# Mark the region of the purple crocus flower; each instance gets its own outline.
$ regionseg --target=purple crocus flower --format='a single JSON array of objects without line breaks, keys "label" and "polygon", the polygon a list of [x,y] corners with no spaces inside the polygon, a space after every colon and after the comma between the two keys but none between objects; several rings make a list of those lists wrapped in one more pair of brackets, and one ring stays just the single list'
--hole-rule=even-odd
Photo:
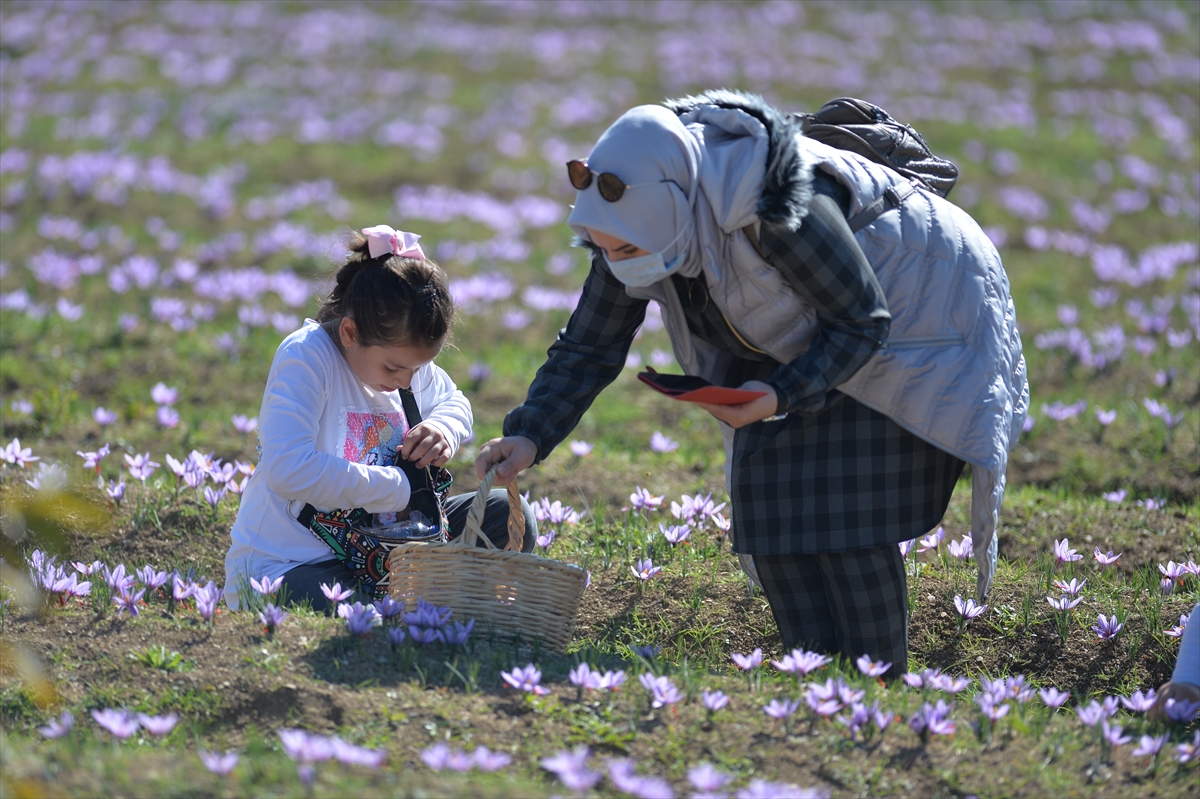
[{"label": "purple crocus flower", "polygon": [[87,452],[77,451],[77,454],[84,459],[84,468],[94,470],[95,474],[99,475],[101,462],[110,452],[110,448],[107,443],[97,451],[91,451]]},{"label": "purple crocus flower", "polygon": [[445,641],[442,630],[430,627],[423,627],[415,625],[408,625],[408,631],[409,637],[415,642],[424,645]]},{"label": "purple crocus flower", "polygon": [[1183,743],[1176,745],[1177,760],[1181,764],[1186,764],[1200,757],[1200,730],[1197,730],[1192,741]]},{"label": "purple crocus flower", "polygon": [[483,746],[479,746],[471,753],[470,757],[475,767],[484,772],[494,772],[509,765],[512,761],[512,757],[508,754],[503,752],[492,752]]},{"label": "purple crocus flower", "polygon": [[385,596],[372,604],[381,617],[386,620],[395,617],[403,612],[404,603],[394,600],[390,597]]},{"label": "purple crocus flower", "polygon": [[562,751],[540,761],[542,768],[553,773],[568,789],[576,791],[582,794],[594,787],[603,775],[586,767],[586,762],[591,752],[586,745],[580,745],[570,752]]},{"label": "purple crocus flower", "polygon": [[235,751],[228,751],[223,754],[219,754],[215,752],[208,752],[202,749],[198,751],[198,755],[206,769],[219,776],[227,776],[236,766],[239,760],[239,754]]},{"label": "purple crocus flower", "polygon": [[1082,601],[1083,597],[1078,597],[1074,599],[1064,595],[1057,600],[1048,596],[1047,599],[1048,603],[1056,610],[1064,612],[1073,609]]},{"label": "purple crocus flower", "polygon": [[951,541],[948,546],[951,555],[957,559],[964,560],[973,557],[973,541],[971,536],[968,532],[960,541]]},{"label": "purple crocus flower", "polygon": [[113,602],[118,610],[118,616],[120,616],[126,611],[130,612],[131,617],[137,617],[140,613],[139,605],[145,593],[145,588],[134,593],[123,592],[113,597]]},{"label": "purple crocus flower", "polygon": [[250,581],[251,586],[255,591],[264,596],[269,596],[275,593],[281,587],[284,577],[281,575],[273,580],[268,575],[264,575],[257,580],[252,577]]},{"label": "purple crocus flower", "polygon": [[710,795],[720,791],[732,780],[732,776],[718,769],[706,760],[693,766],[688,770],[687,777],[692,786],[702,793]]},{"label": "purple crocus flower", "polygon": [[1062,706],[1070,697],[1070,693],[1061,692],[1056,687],[1052,686],[1038,691],[1039,695],[1044,703],[1049,707],[1056,709]]},{"label": "purple crocus flower", "polygon": [[196,609],[204,621],[211,621],[216,613],[216,607],[221,597],[221,590],[210,579],[205,586],[197,586],[193,591],[193,596],[196,601]]},{"label": "purple crocus flower", "polygon": [[1111,565],[1117,562],[1121,555],[1121,553],[1114,555],[1110,549],[1107,553],[1101,553],[1099,548],[1096,546],[1094,553],[1094,559],[1103,566]]},{"label": "purple crocus flower", "polygon": [[660,531],[668,542],[672,544],[678,544],[684,542],[690,536],[691,530],[690,526],[686,525],[669,526],[659,523]]},{"label": "purple crocus flower", "polygon": [[1056,562],[1060,563],[1077,561],[1082,559],[1082,555],[1077,554],[1075,550],[1070,548],[1068,539],[1064,537],[1061,541],[1054,540],[1054,551]]},{"label": "purple crocus flower", "polygon": [[332,751],[332,757],[345,765],[356,766],[374,769],[378,769],[387,758],[387,752],[383,749],[376,750],[351,744],[336,736],[329,738]]},{"label": "purple crocus flower", "polygon": [[872,719],[877,729],[881,732],[885,731],[896,718],[890,713],[880,708],[878,701],[874,701],[871,707]]},{"label": "purple crocus flower", "polygon": [[349,632],[354,636],[365,636],[375,627],[382,623],[382,619],[378,612],[373,605],[363,605],[360,601],[352,604],[343,603],[338,606],[338,615],[346,620]]},{"label": "purple crocus flower", "polygon": [[451,758],[454,752],[445,742],[438,742],[423,750],[420,755],[421,760],[430,768],[436,771],[441,771],[450,767]]},{"label": "purple crocus flower", "polygon": [[1076,712],[1082,723],[1088,727],[1094,727],[1102,721],[1106,717],[1104,707],[1099,703],[1093,700],[1085,707],[1076,707]]},{"label": "purple crocus flower", "polygon": [[937,549],[944,539],[945,535],[944,528],[939,526],[935,531],[919,539],[918,544],[917,553],[919,554],[930,550]]},{"label": "purple crocus flower", "polygon": [[1094,410],[1098,422],[1104,427],[1111,425],[1117,416],[1117,411],[1113,410],[1106,410],[1096,407]]},{"label": "purple crocus flower", "polygon": [[657,453],[666,453],[674,451],[679,448],[679,443],[673,440],[660,431],[656,431],[651,435],[650,448]]},{"label": "purple crocus flower", "polygon": [[48,739],[53,739],[61,737],[69,733],[73,726],[73,715],[68,711],[64,711],[58,719],[50,719],[46,725],[38,728],[38,732]]},{"label": "purple crocus flower", "polygon": [[862,674],[873,677],[879,677],[888,671],[892,667],[892,662],[872,661],[869,655],[865,654],[856,659],[856,665]]},{"label": "purple crocus flower", "polygon": [[276,629],[287,618],[289,614],[272,603],[268,603],[259,615],[260,622],[264,625],[268,637],[273,636]]},{"label": "purple crocus flower", "polygon": [[821,654],[800,649],[795,649],[780,661],[772,661],[773,665],[778,669],[785,672],[801,675],[806,675],[831,662],[831,658]]},{"label": "purple crocus flower", "polygon": [[531,663],[524,668],[515,668],[510,672],[501,672],[502,679],[513,688],[537,695],[545,695],[550,693],[549,689],[540,685],[541,671]]},{"label": "purple crocus flower", "polygon": [[968,599],[964,601],[961,596],[955,595],[954,600],[954,604],[957,611],[964,621],[969,621],[983,614],[988,609],[987,605],[977,605],[974,599]]},{"label": "purple crocus flower", "polygon": [[177,714],[173,713],[163,716],[150,716],[139,712],[137,719],[141,727],[151,734],[161,737],[167,735],[174,729],[177,724],[179,719]]},{"label": "purple crocus flower", "polygon": [[569,445],[570,451],[577,457],[583,457],[591,453],[593,449],[593,445],[589,442],[577,440],[572,440]]},{"label": "purple crocus flower", "polygon": [[156,413],[156,419],[160,426],[169,429],[177,427],[181,420],[181,415],[173,407],[164,405],[157,408]]},{"label": "purple crocus flower", "polygon": [[151,398],[157,405],[164,406],[174,405],[178,399],[178,392],[175,388],[166,386],[163,382],[158,382],[151,390]]},{"label": "purple crocus flower", "polygon": [[126,485],[124,481],[116,482],[110,480],[108,485],[105,490],[109,497],[119,504],[124,497],[126,490]]},{"label": "purple crocus flower", "polygon": [[1181,615],[1178,624],[1168,629],[1164,630],[1164,634],[1170,637],[1180,638],[1183,635],[1188,623],[1189,617],[1186,615]]},{"label": "purple crocus flower", "polygon": [[655,677],[647,672],[639,676],[639,682],[652,694],[652,708],[658,708],[668,704],[674,704],[682,700],[684,696],[669,678],[665,676]]},{"label": "purple crocus flower", "polygon": [[731,656],[738,668],[744,671],[750,671],[758,667],[763,662],[763,654],[761,648],[757,648],[749,655],[734,653]]},{"label": "purple crocus flower", "polygon": [[1080,581],[1075,578],[1068,582],[1060,579],[1054,579],[1054,585],[1060,589],[1063,593],[1074,597],[1080,593],[1087,583],[1086,579]]},{"label": "purple crocus flower", "polygon": [[942,735],[949,735],[955,732],[955,722],[947,717],[952,706],[947,706],[942,700],[938,700],[936,706],[926,702],[908,721],[909,727],[926,739],[929,734]]},{"label": "purple crocus flower", "polygon": [[593,690],[599,690],[600,686],[601,675],[598,671],[592,670],[588,663],[584,662],[579,664],[576,668],[570,670],[568,677],[570,682],[578,687]]},{"label": "purple crocus flower", "polygon": [[257,417],[248,417],[244,415],[235,415],[231,417],[232,424],[238,432],[245,433],[253,432],[257,427],[258,422]]},{"label": "purple crocus flower", "polygon": [[1008,703],[998,703],[996,698],[989,693],[980,693],[974,698],[981,711],[993,724],[1008,713],[1011,707]]},{"label": "purple crocus flower", "polygon": [[119,417],[117,413],[108,410],[101,406],[93,409],[93,419],[102,427],[115,423]]},{"label": "purple crocus flower", "polygon": [[652,660],[661,650],[661,645],[648,645],[630,645],[630,649],[632,653],[647,660]]},{"label": "purple crocus flower", "polygon": [[475,619],[473,618],[464,623],[456,621],[451,622],[440,631],[445,643],[451,646],[460,646],[466,643],[475,625]]},{"label": "purple crocus flower", "polygon": [[165,585],[170,580],[170,574],[165,571],[155,571],[152,566],[147,565],[142,568],[137,570],[136,575],[148,591],[154,592]]},{"label": "purple crocus flower", "polygon": [[145,484],[145,482],[161,464],[152,461],[148,452],[144,454],[131,457],[128,453],[124,457],[131,476]]},{"label": "purple crocus flower", "polygon": [[332,587],[325,583],[320,583],[320,588],[330,604],[340,603],[354,594],[353,589],[342,589],[340,582],[335,582]]},{"label": "purple crocus flower", "polygon": [[173,573],[172,578],[172,598],[176,603],[180,603],[189,597],[193,595],[197,587],[194,583],[191,583],[184,579],[177,573]]},{"label": "purple crocus flower", "polygon": [[1110,640],[1115,637],[1123,628],[1123,624],[1118,622],[1116,616],[1109,618],[1102,614],[1098,614],[1098,623],[1090,628],[1095,632],[1100,640]]},{"label": "purple crocus flower", "polygon": [[1120,701],[1129,711],[1140,713],[1145,713],[1153,706],[1157,698],[1157,692],[1152,688],[1145,693],[1140,689],[1136,691],[1128,697],[1120,697]]},{"label": "purple crocus flower", "polygon": [[652,511],[661,509],[665,496],[654,497],[652,493],[641,487],[637,486],[634,493],[630,495],[630,508],[634,510]]},{"label": "purple crocus flower", "polygon": [[746,786],[735,793],[735,799],[828,799],[830,791],[818,788],[801,788],[790,783],[775,782],[759,779],[754,779]]},{"label": "purple crocus flower", "polygon": [[1200,708],[1200,702],[1193,702],[1183,699],[1175,699],[1171,698],[1166,701],[1164,708],[1166,715],[1170,720],[1183,724],[1189,723],[1196,715]]},{"label": "purple crocus flower", "polygon": [[1104,493],[1101,495],[1103,499],[1114,504],[1118,504],[1124,501],[1128,495],[1127,489],[1119,489],[1112,492]]},{"label": "purple crocus flower", "polygon": [[139,725],[137,717],[125,710],[108,708],[103,710],[93,710],[91,714],[96,723],[115,737],[121,739],[125,739],[133,735],[137,730]]},{"label": "purple crocus flower", "polygon": [[1130,754],[1134,757],[1157,756],[1169,737],[1168,733],[1157,736],[1143,735],[1140,737],[1138,747],[1134,749]]},{"label": "purple crocus flower", "polygon": [[638,560],[636,566],[631,566],[631,571],[636,578],[642,581],[647,581],[658,574],[662,571],[661,567],[654,566],[650,558],[647,558],[642,560]]},{"label": "purple crocus flower", "polygon": [[615,671],[607,670],[600,679],[600,685],[601,689],[616,690],[626,681],[626,672],[622,670]]},{"label": "purple crocus flower", "polygon": [[773,699],[763,708],[763,712],[767,715],[773,718],[781,720],[793,714],[800,707],[800,700],[782,699],[784,700]]},{"label": "purple crocus flower", "polygon": [[702,693],[702,701],[707,711],[714,712],[724,708],[731,699],[720,690],[712,691],[704,690]]},{"label": "purple crocus flower", "polygon": [[899,542],[898,546],[902,559],[905,559],[913,550],[916,544],[916,538]]},{"label": "purple crocus flower", "polygon": [[1108,721],[1104,719],[1101,723],[1103,737],[1113,747],[1121,746],[1127,744],[1131,741],[1131,737],[1124,735],[1122,726],[1118,725],[1110,725]]}]

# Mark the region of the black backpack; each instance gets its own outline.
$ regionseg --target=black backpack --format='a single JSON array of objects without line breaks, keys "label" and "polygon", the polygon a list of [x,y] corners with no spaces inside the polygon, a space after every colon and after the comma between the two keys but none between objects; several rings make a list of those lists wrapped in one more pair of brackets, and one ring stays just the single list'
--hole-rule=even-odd
[{"label": "black backpack", "polygon": [[917,182],[945,199],[957,181],[959,170],[955,164],[932,153],[921,135],[911,126],[897,121],[885,110],[871,103],[853,98],[838,98],[825,103],[815,114],[797,113],[791,115],[800,122],[803,133],[809,137],[835,148],[851,151]]}]

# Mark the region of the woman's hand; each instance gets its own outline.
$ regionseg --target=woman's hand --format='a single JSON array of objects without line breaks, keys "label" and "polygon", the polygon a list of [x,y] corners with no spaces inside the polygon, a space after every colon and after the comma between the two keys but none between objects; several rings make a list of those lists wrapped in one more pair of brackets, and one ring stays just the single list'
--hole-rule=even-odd
[{"label": "woman's hand", "polygon": [[1166,719],[1165,709],[1168,698],[1178,701],[1200,702],[1200,686],[1185,682],[1179,682],[1169,681],[1160,687],[1155,704],[1149,710],[1148,715],[1151,720],[1162,721]]},{"label": "woman's hand", "polygon": [[399,454],[405,460],[413,462],[417,468],[421,469],[430,465],[442,466],[450,460],[453,450],[445,434],[438,425],[422,422],[409,430],[405,437]]},{"label": "woman's hand", "polygon": [[778,404],[778,398],[775,389],[768,384],[760,381],[749,381],[740,386],[741,390],[766,392],[765,396],[739,405],[714,405],[702,403],[695,403],[716,417],[736,429],[775,415]]},{"label": "woman's hand", "polygon": [[495,485],[502,486],[507,485],[522,471],[532,466],[538,455],[538,448],[532,440],[522,436],[511,436],[488,441],[482,446],[476,459],[476,470],[481,481],[491,466],[498,465]]}]

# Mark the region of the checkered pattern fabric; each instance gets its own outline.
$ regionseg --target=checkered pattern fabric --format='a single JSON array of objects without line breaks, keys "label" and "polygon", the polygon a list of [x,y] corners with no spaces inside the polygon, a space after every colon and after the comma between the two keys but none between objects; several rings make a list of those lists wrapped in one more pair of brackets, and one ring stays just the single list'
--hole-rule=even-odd
[{"label": "checkered pattern fabric", "polygon": [[[713,332],[726,324],[712,303],[698,311],[709,319],[701,326],[688,313],[691,334],[741,356],[724,383],[733,386],[750,379],[769,380],[788,401],[790,413],[783,421],[754,423],[736,432],[732,466],[732,504],[735,551],[752,554],[836,552],[893,543],[925,533],[941,519],[963,463],[902,429],[889,419],[834,390],[878,349],[890,323],[886,300],[844,217],[845,198],[829,180],[819,177],[807,217],[796,232],[764,225],[760,237],[766,256],[791,279],[817,311],[821,330],[806,353],[789,364],[750,360]],[[534,441],[543,460],[572,430],[598,393],[621,373],[629,347],[645,313],[646,301],[631,298],[597,255],[584,286],[581,300],[531,385],[527,400],[506,416],[504,435],[522,435]]]},{"label": "checkered pattern fabric", "polygon": [[908,650],[906,573],[897,545],[886,545],[848,552],[807,555],[755,555],[754,562],[786,649],[799,647],[831,655],[840,653],[852,661],[866,653],[874,660],[893,663],[885,677],[893,678],[907,670]]}]

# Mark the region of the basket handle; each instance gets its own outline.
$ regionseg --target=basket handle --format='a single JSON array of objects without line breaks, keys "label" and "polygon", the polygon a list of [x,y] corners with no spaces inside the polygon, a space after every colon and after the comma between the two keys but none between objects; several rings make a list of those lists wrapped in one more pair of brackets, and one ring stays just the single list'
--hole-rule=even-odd
[{"label": "basket handle", "polygon": [[[487,548],[496,549],[495,545],[482,530],[482,522],[490,492],[496,480],[497,466],[492,466],[484,477],[476,493],[469,510],[463,534],[459,538],[458,543],[464,546],[474,547],[481,540]],[[509,540],[504,551],[522,552],[525,526],[524,515],[515,478],[507,487],[509,514],[507,525]]]}]

